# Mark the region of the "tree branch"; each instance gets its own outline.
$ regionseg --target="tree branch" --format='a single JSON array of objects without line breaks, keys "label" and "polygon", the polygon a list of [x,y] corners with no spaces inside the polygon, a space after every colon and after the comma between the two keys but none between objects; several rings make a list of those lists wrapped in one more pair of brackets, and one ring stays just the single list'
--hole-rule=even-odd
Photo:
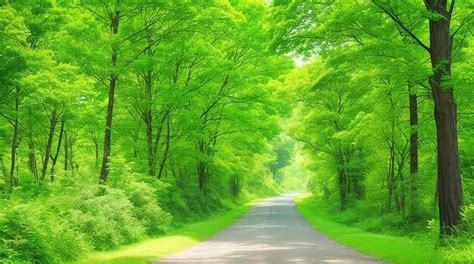
[{"label": "tree branch", "polygon": [[468,24],[472,19],[474,17],[471,17],[462,23],[461,24],[451,35],[451,40],[453,40],[455,35],[464,27],[464,25]]},{"label": "tree branch", "polygon": [[416,43],[427,51],[430,52],[430,48],[426,45],[410,30],[406,27],[398,17],[398,16],[379,3],[378,4],[377,0],[372,0],[372,2],[386,14],[398,25],[413,39]]},{"label": "tree branch", "polygon": [[452,0],[451,3],[450,7],[448,13],[449,11],[450,18],[452,14],[454,9],[455,1],[456,0]]}]

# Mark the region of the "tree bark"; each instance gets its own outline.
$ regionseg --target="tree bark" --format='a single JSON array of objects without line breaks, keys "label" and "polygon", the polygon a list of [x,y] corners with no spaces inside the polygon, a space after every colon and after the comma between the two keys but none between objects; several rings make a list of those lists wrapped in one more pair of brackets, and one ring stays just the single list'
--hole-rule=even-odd
[{"label": "tree bark", "polygon": [[52,143],[54,136],[55,128],[58,120],[58,116],[56,111],[55,109],[52,113],[50,120],[50,125],[49,134],[45,150],[45,152],[42,169],[41,172],[41,180],[44,180],[46,173],[51,153]]},{"label": "tree bark", "polygon": [[62,143],[62,141],[64,130],[64,121],[61,121],[61,125],[59,135],[57,147],[54,156],[52,154],[51,157],[52,162],[51,167],[51,173],[50,178],[51,176],[51,182],[55,181],[54,180],[54,174],[55,168],[60,151]]},{"label": "tree bark", "polygon": [[346,189],[347,182],[347,178],[345,172],[345,171],[342,167],[340,170],[339,168],[338,183],[339,187],[340,209],[341,211],[345,209],[346,204],[347,200],[347,187]]},{"label": "tree bark", "polygon": [[440,226],[440,232],[442,236],[451,234],[454,227],[460,223],[461,217],[460,211],[463,204],[462,184],[461,180],[458,147],[457,122],[457,111],[454,97],[453,86],[448,82],[451,75],[452,51],[452,39],[450,35],[450,24],[453,4],[449,11],[447,8],[447,0],[425,0],[425,4],[428,10],[433,13],[440,14],[443,18],[430,19],[429,23],[430,39],[430,56],[433,72],[430,83],[435,106],[434,115],[436,123],[437,135],[438,177],[438,195]]},{"label": "tree bark", "polygon": [[78,164],[76,163],[74,163],[74,153],[73,148],[76,141],[76,138],[72,139],[70,135],[69,137],[68,144],[69,149],[68,154],[68,161],[71,171],[75,171],[73,170],[79,168]]},{"label": "tree bark", "polygon": [[16,155],[18,144],[19,144],[18,139],[18,134],[19,122],[18,118],[19,112],[19,87],[16,87],[15,90],[16,91],[15,98],[15,115],[14,120],[12,124],[13,126],[13,133],[11,149],[11,156],[10,177],[10,187],[12,188],[17,186],[18,182],[17,178],[15,177]]},{"label": "tree bark", "polygon": [[33,175],[36,181],[37,179],[38,181],[38,173],[36,159],[36,155],[34,143],[32,135],[32,131],[30,130],[28,135],[29,139],[28,145],[29,149],[29,157],[28,166],[30,171]]},{"label": "tree bark", "polygon": [[410,121],[411,134],[410,135],[410,205],[409,212],[410,216],[414,219],[417,211],[418,195],[417,193],[418,189],[417,185],[418,163],[418,118],[417,97],[416,93],[412,92],[410,87],[409,103]]},{"label": "tree bark", "polygon": [[198,177],[199,189],[204,192],[206,177],[206,172],[207,162],[201,157],[205,155],[205,143],[203,139],[201,139],[198,144],[199,156],[201,156],[197,158],[197,171]]},{"label": "tree bark", "polygon": [[165,148],[160,166],[158,175],[158,179],[161,179],[165,166],[168,156],[170,144],[170,132],[171,134],[170,127],[170,118],[168,114],[167,121],[167,127],[165,144]]},{"label": "tree bark", "polygon": [[68,152],[68,138],[67,133],[68,132],[64,131],[64,170],[67,171],[69,166],[68,165],[68,157],[69,159]]},{"label": "tree bark", "polygon": [[99,147],[98,138],[97,134],[93,131],[91,133],[91,137],[94,145],[95,157],[95,168],[98,169],[99,163]]},{"label": "tree bark", "polygon": [[155,154],[156,152],[154,148],[153,137],[153,119],[152,108],[151,110],[153,100],[152,96],[153,82],[153,74],[152,70],[148,70],[145,79],[145,96],[146,104],[145,109],[143,115],[143,119],[145,123],[146,127],[146,135],[148,155],[148,172],[150,176],[155,176],[156,172],[155,168],[156,160]]},{"label": "tree bark", "polygon": [[[100,182],[104,184],[107,180],[109,170],[108,169],[108,165],[109,159],[111,152],[111,135],[114,104],[116,83],[118,78],[117,72],[114,72],[117,62],[118,50],[114,45],[112,48],[111,63],[113,68],[110,76],[109,89],[108,105],[107,110],[106,125],[104,133],[104,142],[103,155],[100,176]],[[120,16],[120,11],[116,11],[111,19],[111,23],[110,28],[113,35],[115,35],[118,33],[118,29]]]},{"label": "tree bark", "polygon": [[[28,163],[28,167],[34,178],[36,182],[37,181],[39,180],[38,169],[36,157],[35,144],[33,137],[33,130],[31,122],[28,122],[28,127],[29,125],[28,132],[28,144],[29,152]],[[31,117],[32,115],[32,111],[34,111],[30,108],[28,108],[28,113]]]},{"label": "tree bark", "polygon": [[[394,183],[395,173],[395,151],[394,149],[393,134],[391,140],[390,138],[389,147],[390,150],[389,155],[389,161],[387,179],[387,186],[388,190],[387,197],[387,204],[386,211],[389,212],[391,211],[391,205],[393,197],[394,191],[395,181]],[[393,129],[392,128],[392,134],[393,133]]]},{"label": "tree bark", "polygon": [[198,161],[197,170],[198,174],[199,188],[201,191],[204,191],[206,175],[205,176],[206,170],[206,168],[207,164],[203,161],[199,160],[201,161]]}]

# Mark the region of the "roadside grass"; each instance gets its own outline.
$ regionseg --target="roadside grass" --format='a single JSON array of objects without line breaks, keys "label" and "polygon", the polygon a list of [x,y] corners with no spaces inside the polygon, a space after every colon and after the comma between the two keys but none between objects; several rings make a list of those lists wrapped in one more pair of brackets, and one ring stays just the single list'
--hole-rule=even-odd
[{"label": "roadside grass", "polygon": [[318,209],[311,194],[305,193],[296,198],[296,204],[299,211],[306,220],[316,229],[331,238],[355,249],[365,254],[373,256],[390,263],[473,263],[474,259],[473,253],[469,253],[472,247],[458,250],[446,249],[436,249],[434,240],[428,237],[424,238],[411,239],[406,237],[372,233],[358,228],[331,221],[332,217],[323,211]]},{"label": "roadside grass", "polygon": [[100,252],[94,252],[77,262],[83,264],[96,263],[141,264],[150,262],[164,256],[172,254],[183,250],[213,235],[226,227],[235,221],[251,208],[255,201],[253,201],[227,211],[218,213],[203,220],[172,231],[159,237],[149,239],[130,245],[112,251]]}]

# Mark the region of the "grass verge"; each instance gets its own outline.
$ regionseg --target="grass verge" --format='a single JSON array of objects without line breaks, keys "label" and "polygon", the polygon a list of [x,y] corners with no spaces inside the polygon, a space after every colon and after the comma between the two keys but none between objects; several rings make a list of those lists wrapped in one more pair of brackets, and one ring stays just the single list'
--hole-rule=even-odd
[{"label": "grass verge", "polygon": [[111,251],[103,252],[94,252],[83,259],[78,263],[114,263],[133,264],[138,263],[142,264],[159,258],[168,255],[181,251],[209,237],[228,226],[239,218],[253,206],[254,201],[224,212],[219,213],[206,219],[173,231],[162,236],[149,239]]},{"label": "grass verge", "polygon": [[306,220],[316,229],[331,238],[355,249],[361,252],[391,263],[470,263],[464,259],[453,259],[449,257],[450,253],[443,250],[437,250],[434,245],[433,241],[417,240],[416,241],[406,237],[372,233],[353,227],[331,221],[331,217],[322,212],[320,214],[315,206],[312,194],[306,193],[299,196],[296,200],[296,204],[299,211]]}]

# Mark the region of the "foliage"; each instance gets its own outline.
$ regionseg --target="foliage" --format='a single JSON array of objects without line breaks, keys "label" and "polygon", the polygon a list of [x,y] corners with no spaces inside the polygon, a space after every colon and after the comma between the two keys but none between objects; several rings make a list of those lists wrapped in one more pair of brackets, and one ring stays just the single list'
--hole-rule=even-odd
[{"label": "foliage", "polygon": [[[286,133],[298,142],[296,156],[303,156],[303,169],[307,178],[307,187],[315,196],[314,205],[331,213],[331,219],[346,224],[354,225],[372,232],[394,234],[401,236],[421,236],[434,246],[450,244],[452,250],[462,254],[472,246],[472,229],[468,228],[473,198],[472,191],[472,111],[473,107],[472,92],[472,64],[466,61],[473,50],[472,43],[472,3],[451,1],[330,1],[296,1],[274,1],[271,15],[273,35],[272,48],[276,53],[289,53],[296,57],[300,67],[292,70],[279,82],[278,95],[293,111],[285,117]],[[444,23],[445,42],[436,36],[442,31],[435,27]],[[439,47],[445,47],[445,57],[440,57]],[[426,230],[428,221],[438,228]],[[450,119],[442,114],[450,111]],[[448,125],[453,133],[445,133]]]},{"label": "foliage", "polygon": [[0,124],[0,149],[1,233],[0,262],[52,263],[75,260],[90,251],[112,249],[167,232],[254,198],[276,192],[280,186],[272,177],[269,164],[275,154],[270,144],[280,134],[278,100],[274,95],[272,82],[293,66],[288,57],[272,53],[268,48],[271,38],[266,18],[269,10],[265,4],[253,1],[119,1],[48,1],[0,1]]},{"label": "foliage", "polygon": [[[356,222],[370,231],[389,232],[399,228],[404,235],[424,233],[427,220],[436,219],[442,235],[460,233],[459,240],[472,240],[472,203],[474,199],[473,118],[472,11],[474,7],[469,1],[404,1],[280,1],[228,0],[112,1],[0,0],[0,183],[0,261],[60,262],[73,260],[89,251],[111,249],[170,231],[251,199],[285,190],[301,189],[303,183],[335,213],[341,211],[341,222]],[[450,28],[441,27],[452,42],[446,45],[433,29],[447,20]],[[435,8],[449,3],[455,8]],[[464,221],[459,209],[465,204]]]}]

